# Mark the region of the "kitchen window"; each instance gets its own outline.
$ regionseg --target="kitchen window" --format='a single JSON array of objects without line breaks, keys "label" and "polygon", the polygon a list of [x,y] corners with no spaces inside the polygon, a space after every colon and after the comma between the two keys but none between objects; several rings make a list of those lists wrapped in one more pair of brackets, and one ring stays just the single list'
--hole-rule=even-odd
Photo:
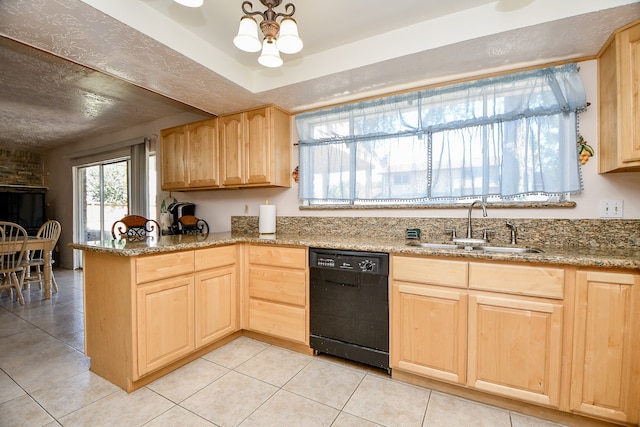
[{"label": "kitchen window", "polygon": [[300,161],[299,198],[309,205],[376,205],[411,204],[424,205],[460,203],[479,198],[491,201],[556,201],[583,190],[577,156],[577,114],[586,108],[585,94],[576,63],[563,66],[532,70],[376,99],[297,115]]}]

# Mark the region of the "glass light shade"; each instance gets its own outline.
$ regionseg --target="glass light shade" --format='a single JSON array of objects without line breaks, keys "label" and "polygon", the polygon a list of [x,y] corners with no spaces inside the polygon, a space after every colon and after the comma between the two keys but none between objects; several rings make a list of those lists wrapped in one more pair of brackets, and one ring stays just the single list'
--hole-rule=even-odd
[{"label": "glass light shade", "polygon": [[254,18],[250,16],[244,16],[240,22],[238,33],[236,37],[233,40],[235,46],[240,49],[247,52],[256,52],[261,50],[262,46],[258,37],[258,25]]},{"label": "glass light shade", "polygon": [[272,68],[279,67],[283,64],[283,60],[280,57],[279,52],[274,41],[272,40],[264,39],[263,44],[262,52],[257,61],[263,66]]},{"label": "glass light shade", "polygon": [[279,34],[276,43],[278,50],[286,54],[293,54],[299,52],[303,47],[303,43],[298,34],[298,30],[296,22],[293,18],[286,18],[281,21]]},{"label": "glass light shade", "polygon": [[184,6],[191,7],[199,7],[203,5],[203,0],[174,0],[175,2],[180,4]]}]

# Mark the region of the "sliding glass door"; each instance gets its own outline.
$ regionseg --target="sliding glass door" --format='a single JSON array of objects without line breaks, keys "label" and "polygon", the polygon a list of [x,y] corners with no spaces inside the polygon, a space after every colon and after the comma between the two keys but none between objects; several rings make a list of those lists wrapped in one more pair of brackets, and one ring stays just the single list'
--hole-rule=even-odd
[{"label": "sliding glass door", "polygon": [[[148,150],[148,141],[129,146],[130,155],[121,152],[116,158],[100,159],[84,164],[80,163],[73,167],[74,185],[74,242],[84,242],[112,239],[111,230],[113,223],[130,214],[140,215],[155,220],[157,216],[156,209],[157,188],[156,175],[156,155]],[[74,251],[74,268],[82,268],[81,251]]]},{"label": "sliding glass door", "polygon": [[111,239],[111,228],[113,223],[128,214],[129,208],[129,159],[121,159],[108,162],[99,163],[76,168],[76,180],[78,201],[76,215],[79,234],[78,238],[82,241],[87,241]]}]

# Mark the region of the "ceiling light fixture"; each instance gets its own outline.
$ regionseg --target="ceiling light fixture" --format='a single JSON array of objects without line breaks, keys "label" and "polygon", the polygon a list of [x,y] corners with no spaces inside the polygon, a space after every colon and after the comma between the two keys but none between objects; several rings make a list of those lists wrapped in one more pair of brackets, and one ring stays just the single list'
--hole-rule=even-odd
[{"label": "ceiling light fixture", "polygon": [[203,0],[174,0],[175,2],[188,7],[201,7],[203,4]]},{"label": "ceiling light fixture", "polygon": [[[295,12],[295,7],[292,3],[285,4],[285,11],[292,10],[284,14],[276,12],[272,9],[281,4],[282,0],[259,0],[268,9],[264,12],[252,11],[254,5],[248,1],[242,2],[242,10],[245,15],[241,18],[238,33],[234,39],[234,45],[245,52],[256,52],[262,49],[258,62],[262,65],[268,67],[278,67],[284,64],[278,53],[293,54],[298,52],[303,48],[303,43],[298,34],[297,23],[292,17]],[[259,15],[264,19],[259,25],[264,37],[261,43],[258,37],[258,25],[253,16]],[[276,22],[276,18],[283,18],[280,23]],[[249,10],[245,9],[248,5]]]}]

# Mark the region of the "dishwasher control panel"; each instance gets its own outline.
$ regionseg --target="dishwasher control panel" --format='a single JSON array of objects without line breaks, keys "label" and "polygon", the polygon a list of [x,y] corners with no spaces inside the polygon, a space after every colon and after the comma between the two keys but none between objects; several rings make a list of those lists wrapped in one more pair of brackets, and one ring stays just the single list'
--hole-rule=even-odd
[{"label": "dishwasher control panel", "polygon": [[332,269],[357,272],[379,274],[388,274],[388,254],[384,253],[378,253],[354,251],[346,251],[327,249],[319,249],[311,248],[309,254],[311,268]]}]

